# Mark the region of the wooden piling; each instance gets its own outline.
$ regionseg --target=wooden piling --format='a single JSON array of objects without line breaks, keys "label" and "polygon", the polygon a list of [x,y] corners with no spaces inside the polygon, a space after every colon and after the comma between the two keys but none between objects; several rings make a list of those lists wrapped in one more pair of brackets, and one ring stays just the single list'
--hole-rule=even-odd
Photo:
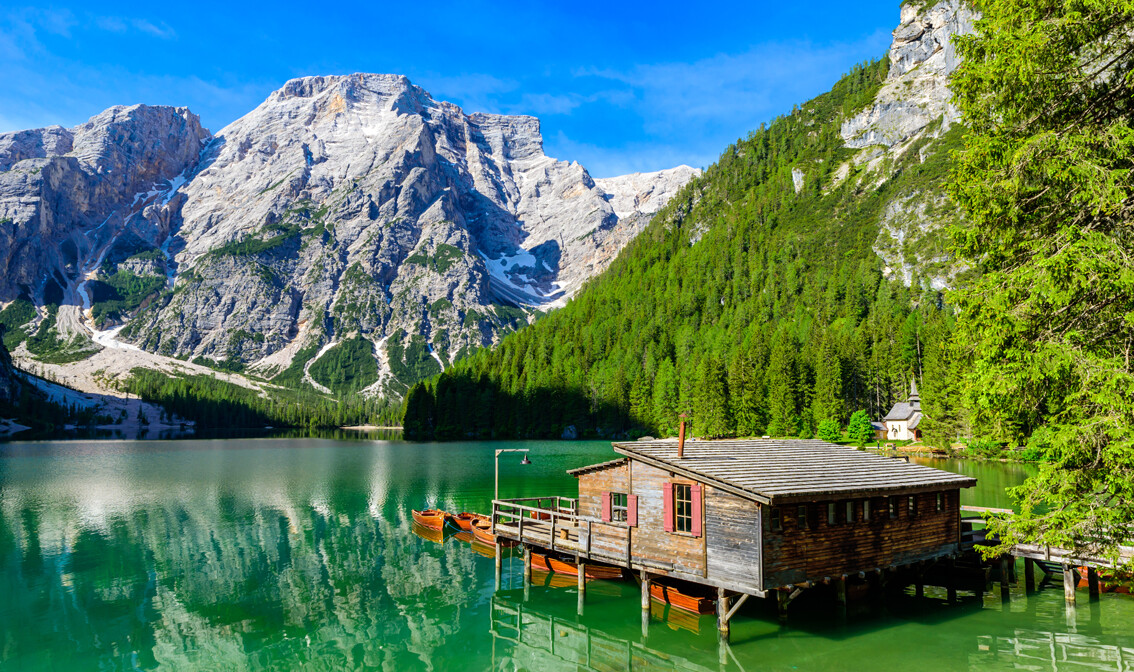
[{"label": "wooden piling", "polygon": [[1000,558],[1000,591],[1002,601],[1006,602],[1010,600],[1010,566],[1014,560],[1013,556],[1005,555]]},{"label": "wooden piling", "polygon": [[1089,599],[1092,601],[1096,601],[1100,599],[1100,595],[1099,578],[1098,573],[1095,567],[1089,565],[1088,570],[1088,581]]},{"label": "wooden piling", "polygon": [[586,581],[585,574],[586,566],[584,562],[580,561],[577,565],[578,569],[578,573],[577,582],[579,595],[581,596],[585,595],[586,587]]},{"label": "wooden piling", "polygon": [[1030,595],[1035,592],[1035,561],[1030,558],[1025,558],[1025,587],[1026,593]]},{"label": "wooden piling", "polygon": [[846,577],[837,577],[830,580],[835,589],[835,608],[839,616],[847,616],[847,581]]},{"label": "wooden piling", "polygon": [[502,545],[498,542],[495,546],[495,590],[499,591],[501,587],[502,571]]},{"label": "wooden piling", "polygon": [[789,593],[783,590],[776,591],[778,616],[781,625],[786,624],[787,620],[787,609],[791,599]]},{"label": "wooden piling", "polygon": [[718,588],[717,613],[717,623],[718,629],[722,637],[727,640],[730,632],[729,615],[731,601],[724,588]]},{"label": "wooden piling", "polygon": [[1064,584],[1065,600],[1067,604],[1076,604],[1076,591],[1079,579],[1077,568],[1064,564],[1063,569]]},{"label": "wooden piling", "polygon": [[641,607],[643,611],[648,613],[651,607],[650,584],[650,579],[648,574],[644,570],[641,575]]}]

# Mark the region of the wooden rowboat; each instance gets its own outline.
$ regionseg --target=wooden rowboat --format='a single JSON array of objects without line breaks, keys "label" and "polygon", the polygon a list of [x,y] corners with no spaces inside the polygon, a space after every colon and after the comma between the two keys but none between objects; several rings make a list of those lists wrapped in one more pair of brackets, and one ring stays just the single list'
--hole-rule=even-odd
[{"label": "wooden rowboat", "polygon": [[451,516],[447,512],[437,509],[428,509],[423,511],[415,510],[411,510],[414,522],[422,526],[433,529],[439,530],[443,529],[446,521]]},{"label": "wooden rowboat", "polygon": [[469,512],[462,512],[451,517],[452,521],[462,530],[466,532],[472,532],[472,523],[476,520],[483,520],[488,521],[488,517],[483,515]]},{"label": "wooden rowboat", "polygon": [[[574,562],[562,560],[532,552],[531,559],[533,568],[578,577],[578,567]],[[604,565],[585,563],[585,579],[618,579],[622,577],[622,572],[621,568]]]},{"label": "wooden rowboat", "polygon": [[[1128,594],[1132,593],[1131,584],[1134,583],[1128,575],[1124,576],[1113,571],[1103,569],[1098,571],[1098,578],[1099,592],[1104,593],[1123,593]],[[1087,566],[1078,567],[1079,577],[1078,588],[1088,588],[1089,586]]]},{"label": "wooden rowboat", "polygon": [[[492,546],[496,545],[498,541],[497,537],[492,532],[492,522],[486,517],[483,519],[477,519],[472,522],[472,532],[475,538],[478,542]],[[503,547],[510,547],[514,546],[516,542],[506,539],[499,541]]]},{"label": "wooden rowboat", "polygon": [[471,530],[475,538],[481,542],[487,544],[492,545],[496,545],[496,538],[492,531],[492,525],[490,521],[486,519],[478,519],[471,522]]},{"label": "wooden rowboat", "polygon": [[650,582],[650,594],[652,599],[682,610],[696,614],[711,614],[716,612],[716,597],[710,597],[710,589],[699,589],[693,585],[679,589],[671,583],[655,579]]}]

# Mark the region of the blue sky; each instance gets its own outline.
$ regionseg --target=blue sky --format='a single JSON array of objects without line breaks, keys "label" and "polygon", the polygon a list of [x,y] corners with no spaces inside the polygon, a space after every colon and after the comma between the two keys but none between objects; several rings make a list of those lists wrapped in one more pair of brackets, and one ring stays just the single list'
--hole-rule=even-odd
[{"label": "blue sky", "polygon": [[727,145],[767,120],[822,92],[854,64],[884,55],[899,14],[899,0],[709,3],[470,2],[276,3],[244,7],[231,3],[82,3],[0,8],[0,132],[57,124],[73,126],[111,105],[141,103],[189,106],[213,132],[250,110],[291,77],[363,71],[404,74],[439,98],[475,111],[539,116],[548,155],[584,164],[597,178],[682,164],[709,166]]}]

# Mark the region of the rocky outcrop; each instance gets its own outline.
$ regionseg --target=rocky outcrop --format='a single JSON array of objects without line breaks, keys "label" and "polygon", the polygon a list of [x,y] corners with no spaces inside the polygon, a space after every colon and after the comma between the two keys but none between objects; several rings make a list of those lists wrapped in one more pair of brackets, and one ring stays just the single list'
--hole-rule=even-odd
[{"label": "rocky outcrop", "polygon": [[[914,152],[918,163],[947,161],[948,148],[942,146],[948,132],[961,118],[952,103],[947,79],[959,64],[953,37],[972,31],[977,14],[961,0],[941,0],[935,3],[905,3],[901,9],[900,25],[893,31],[888,77],[872,104],[844,122],[840,130],[848,148],[861,150],[850,163],[843,164],[836,173],[836,183],[849,176],[851,163],[857,167],[860,182],[877,186],[889,180],[907,152]],[[961,270],[948,253],[943,228],[959,219],[960,211],[944,196],[944,183],[928,181],[917,188],[896,193],[880,211],[878,236],[872,248],[883,262],[883,273],[908,285],[918,282],[936,290],[950,287]]]},{"label": "rocky outcrop", "polygon": [[[0,303],[25,293],[41,305],[61,301],[58,330],[63,335],[92,330],[99,345],[142,348],[162,355],[255,371],[259,375],[326,388],[313,363],[360,337],[372,343],[379,372],[370,389],[390,394],[526,323],[536,311],[561,305],[589,278],[602,271],[671,196],[699,172],[687,167],[595,181],[581,165],[546,157],[537,118],[466,113],[399,76],[358,74],[291,80],[248,114],[211,137],[187,111],[173,108],[114,108],[74,129],[51,128],[0,136],[0,211],[3,233],[27,241],[60,240],[55,256],[0,260],[0,273],[9,284]],[[127,295],[138,286],[154,290],[146,297]],[[114,311],[99,308],[104,300],[113,301]],[[118,324],[122,331],[97,332]]]},{"label": "rocky outcrop", "polygon": [[[0,302],[6,303],[22,295],[40,303],[66,303],[67,290],[84,272],[83,264],[112,237],[117,236],[142,204],[138,196],[159,188],[196,163],[203,141],[210,136],[197,117],[184,108],[137,106],[110,108],[82,125],[69,129],[57,127],[0,135]],[[162,232],[150,232],[150,237],[161,238]]]},{"label": "rocky outcrop", "polygon": [[841,132],[847,146],[857,149],[879,144],[888,147],[908,140],[940,118],[946,128],[960,117],[950,101],[948,77],[959,63],[952,36],[971,32],[977,15],[961,0],[942,0],[935,4],[918,6],[912,3],[902,4],[900,26],[893,31],[893,39],[889,54],[890,68],[888,79],[872,105],[842,125]]}]

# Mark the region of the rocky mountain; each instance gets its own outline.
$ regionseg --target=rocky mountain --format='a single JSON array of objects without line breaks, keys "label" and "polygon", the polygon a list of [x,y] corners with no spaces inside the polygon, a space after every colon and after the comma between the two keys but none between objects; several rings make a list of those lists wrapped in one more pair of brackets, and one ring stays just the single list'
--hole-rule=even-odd
[{"label": "rocky mountain", "polygon": [[[840,125],[846,148],[861,150],[852,163],[876,181],[889,179],[903,156],[912,149],[922,164],[930,153],[950,151],[959,139],[958,133],[948,134],[960,118],[952,103],[947,79],[960,62],[951,37],[971,32],[978,15],[961,0],[942,0],[934,4],[907,2],[901,6],[900,25],[893,31],[888,78],[870,105]],[[909,286],[915,274],[928,278],[935,289],[950,287],[959,269],[947,255],[939,231],[958,215],[936,181],[928,181],[887,203],[874,249],[886,264],[886,274],[896,276]]]},{"label": "rocky mountain", "polygon": [[538,311],[562,305],[590,278],[601,272],[675,192],[699,172],[684,166],[657,173],[594,180],[582,166],[544,155],[539,123],[534,117],[467,114],[396,75],[358,75],[293,79],[245,116],[211,136],[188,109],[141,106],[113,108],[72,129],[55,127],[0,136],[0,304],[0,321],[14,330],[20,354],[58,361],[82,358],[98,347],[142,351],[325,391],[360,390],[397,396],[410,384],[529,322]]},{"label": "rocky mountain", "polygon": [[709,436],[814,436],[825,425],[829,433],[845,425],[853,410],[880,418],[917,378],[926,400],[927,418],[960,423],[945,405],[958,371],[943,349],[953,324],[945,288],[964,281],[965,270],[950,257],[943,227],[961,215],[946,196],[952,149],[961,145],[963,125],[950,103],[948,76],[958,65],[952,37],[973,28],[975,14],[958,0],[906,1],[887,56],[849,71],[828,91],[725,148],[718,161],[676,194],[606,272],[590,283],[567,307],[459,363],[408,393],[404,424],[408,435],[422,438],[615,436],[672,434],[678,413],[692,414],[695,432]]}]

